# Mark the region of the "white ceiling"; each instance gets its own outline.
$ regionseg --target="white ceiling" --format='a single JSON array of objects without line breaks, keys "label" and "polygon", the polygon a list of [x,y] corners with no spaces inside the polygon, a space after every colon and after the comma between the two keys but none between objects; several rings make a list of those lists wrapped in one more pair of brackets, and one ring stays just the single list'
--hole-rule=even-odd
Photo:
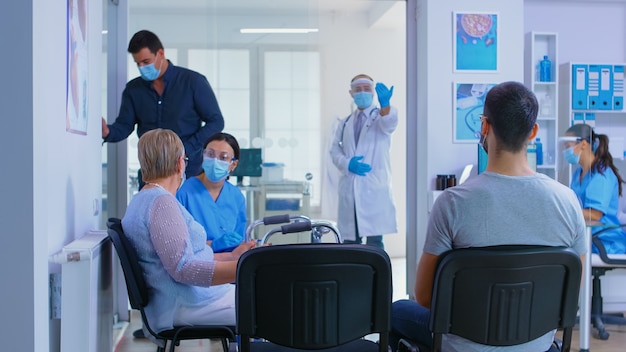
[{"label": "white ceiling", "polygon": [[349,13],[376,11],[378,7],[383,6],[390,7],[399,0],[268,0],[185,0],[181,1],[171,0],[128,0],[130,11],[139,11],[143,13],[161,13],[165,11],[192,12],[211,12],[226,15],[255,15],[262,16],[273,15],[308,15],[326,13]]}]

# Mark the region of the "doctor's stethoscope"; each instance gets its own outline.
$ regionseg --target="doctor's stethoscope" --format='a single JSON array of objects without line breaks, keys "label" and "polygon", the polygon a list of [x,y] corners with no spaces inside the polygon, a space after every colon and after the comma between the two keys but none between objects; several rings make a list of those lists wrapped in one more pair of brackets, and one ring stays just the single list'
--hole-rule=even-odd
[{"label": "doctor's stethoscope", "polygon": [[[346,119],[343,123],[340,138],[338,142],[339,147],[343,148],[343,140],[346,126],[349,121],[354,113],[351,113]],[[377,112],[380,110],[377,108],[375,108],[371,110],[369,114],[368,121],[364,127],[369,128],[370,124],[369,120],[371,119],[372,115],[372,113]],[[376,120],[377,116],[376,115],[372,121],[370,122],[374,122]]]}]

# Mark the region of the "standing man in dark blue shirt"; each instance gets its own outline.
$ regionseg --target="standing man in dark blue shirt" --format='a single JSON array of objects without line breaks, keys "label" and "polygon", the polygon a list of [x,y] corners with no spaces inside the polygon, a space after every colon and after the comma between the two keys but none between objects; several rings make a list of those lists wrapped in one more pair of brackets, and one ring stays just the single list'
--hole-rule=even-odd
[{"label": "standing man in dark blue shirt", "polygon": [[[155,34],[146,30],[141,30],[133,35],[129,43],[128,50],[137,64],[141,76],[128,82],[123,92],[119,115],[113,124],[107,125],[106,120],[102,118],[102,137],[105,142],[116,142],[126,139],[137,125],[137,132],[139,137],[149,130],[163,128],[173,130],[182,139],[189,161],[186,171],[187,177],[198,175],[201,171],[203,143],[212,135],[223,130],[224,121],[214,93],[207,79],[202,75],[194,71],[174,65],[165,58],[163,45]],[[144,183],[140,179],[140,186]]]}]

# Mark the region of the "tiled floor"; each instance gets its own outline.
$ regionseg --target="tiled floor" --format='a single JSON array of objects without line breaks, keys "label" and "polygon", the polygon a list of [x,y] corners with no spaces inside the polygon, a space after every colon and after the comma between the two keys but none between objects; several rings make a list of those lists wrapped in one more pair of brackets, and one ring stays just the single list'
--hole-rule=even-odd
[{"label": "tiled floor", "polygon": [[[114,352],[155,352],[156,346],[145,339],[134,339],[131,332],[141,327],[141,318],[137,312],[131,312],[131,322],[128,324],[120,324],[119,328],[114,331]],[[610,334],[610,339],[605,341],[592,338],[590,340],[590,352],[622,352],[626,350],[626,326],[606,326]],[[392,259],[393,276],[394,282],[394,301],[401,298],[405,298],[406,287],[405,280],[406,274],[404,258]],[[182,341],[181,346],[176,349],[177,352],[210,352],[221,351],[221,345],[219,341],[194,340],[195,341]],[[579,337],[578,330],[575,328],[572,341],[572,352],[579,352]]]}]

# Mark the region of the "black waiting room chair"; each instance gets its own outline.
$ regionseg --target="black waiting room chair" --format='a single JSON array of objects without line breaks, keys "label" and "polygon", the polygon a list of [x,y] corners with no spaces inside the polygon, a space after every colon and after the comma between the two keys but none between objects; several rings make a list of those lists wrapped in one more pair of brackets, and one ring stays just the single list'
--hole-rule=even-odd
[{"label": "black waiting room chair", "polygon": [[[370,246],[326,243],[278,245],[257,248],[244,253],[239,260],[237,270],[237,332],[240,336],[240,352],[258,351],[301,351],[314,350],[320,352],[376,351],[387,352],[390,326],[390,308],[392,296],[391,266],[389,258],[383,250]],[[362,338],[371,333],[378,334],[378,343]],[[259,342],[249,342],[254,338],[263,339]]]},{"label": "black waiting room chair", "polygon": [[120,219],[110,218],[107,224],[108,228],[107,232],[109,237],[112,241],[121,264],[123,270],[131,307],[140,311],[143,323],[148,332],[157,339],[162,341],[164,347],[157,346],[157,352],[164,352],[169,340],[170,343],[169,351],[174,352],[177,345],[183,340],[210,339],[221,339],[223,351],[229,351],[229,341],[235,342],[234,327],[209,325],[177,326],[172,329],[160,332],[156,332],[150,327],[150,323],[147,318],[144,309],[149,303],[149,289],[144,279],[143,272],[138,259],[136,251],[127,238],[123,231]]},{"label": "black waiting room chair", "polygon": [[[441,351],[442,338],[444,334],[453,334],[484,345],[505,346],[521,344],[535,339],[555,329],[563,329],[562,342],[558,349],[569,352],[573,327],[576,322],[582,267],[579,255],[573,249],[558,247],[528,246],[495,246],[491,247],[457,249],[446,252],[441,256],[436,270],[431,307],[430,326],[433,333],[433,351]],[[410,341],[401,340],[399,350],[426,352]]]}]

